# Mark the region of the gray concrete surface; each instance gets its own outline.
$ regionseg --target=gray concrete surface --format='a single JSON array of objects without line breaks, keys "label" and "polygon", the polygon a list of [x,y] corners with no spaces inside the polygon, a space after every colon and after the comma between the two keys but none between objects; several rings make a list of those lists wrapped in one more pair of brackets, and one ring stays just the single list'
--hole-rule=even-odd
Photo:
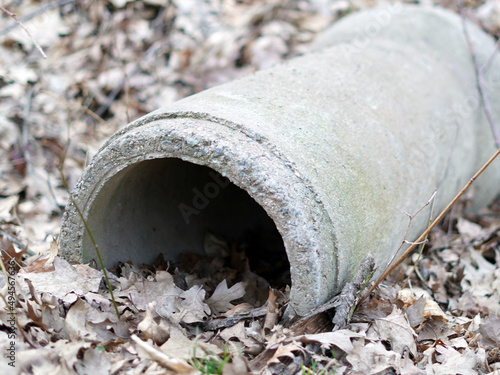
[{"label": "gray concrete surface", "polygon": [[[171,259],[186,251],[203,252],[203,241],[207,229],[234,241],[256,231],[272,233],[281,238],[290,263],[292,282],[290,313],[305,314],[340,290],[344,283],[353,277],[362,258],[369,252],[375,257],[379,273],[401,244],[409,221],[405,213],[413,213],[426,203],[438,187],[434,211],[440,210],[495,150],[494,142],[478,96],[474,70],[458,16],[441,9],[403,6],[362,12],[344,18],[318,38],[309,53],[278,66],[186,98],[169,107],[157,110],[132,123],[111,137],[85,170],[74,192],[76,201],[83,212],[108,267],[119,261],[150,262],[161,252]],[[60,241],[65,258],[87,262],[96,256],[75,208],[69,203],[63,220]],[[500,191],[500,160],[476,184],[472,209],[477,209],[491,200]],[[485,78],[496,117],[500,119],[499,89],[500,63],[496,57]],[[494,41],[472,24],[469,28],[479,60],[484,63],[494,49]],[[428,222],[430,205],[412,223],[408,239],[413,240]],[[276,241],[276,252],[282,249],[281,241]]]}]

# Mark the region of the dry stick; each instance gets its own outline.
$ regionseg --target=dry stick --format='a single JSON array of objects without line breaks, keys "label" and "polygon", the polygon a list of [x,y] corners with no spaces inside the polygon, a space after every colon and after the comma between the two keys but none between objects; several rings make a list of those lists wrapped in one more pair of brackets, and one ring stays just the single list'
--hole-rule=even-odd
[{"label": "dry stick", "polygon": [[483,72],[488,70],[492,63],[492,62],[494,59],[500,48],[500,35],[497,35],[498,39],[499,38],[496,44],[494,51],[490,56],[487,62],[481,67],[481,71]]},{"label": "dry stick", "polygon": [[[389,267],[403,246],[404,244],[408,244],[407,238],[413,219],[433,201],[437,193],[437,189],[436,191],[435,189],[430,199],[412,215],[406,212],[404,213],[409,217],[409,221],[402,241],[400,245],[397,250],[386,265],[386,269]],[[431,219],[430,217],[429,222]]]},{"label": "dry stick", "polygon": [[[404,213],[409,217],[409,221],[401,243],[397,250],[391,258],[387,264],[385,269],[387,269],[398,255],[404,244],[414,244],[407,240],[408,234],[414,218],[424,210],[428,205],[432,203],[431,207],[431,211],[429,215],[429,225],[432,221],[433,209],[435,201],[436,196],[441,185],[444,181],[448,173],[453,153],[454,153],[458,137],[459,130],[457,125],[457,127],[451,149],[448,155],[443,174],[440,179],[436,187],[428,201],[421,207],[412,215],[406,212]],[[421,248],[420,253],[422,252],[426,242],[427,238],[426,237],[422,243],[416,243],[422,245]]]},{"label": "dry stick", "polygon": [[394,270],[396,266],[400,264],[408,254],[427,237],[430,232],[452,207],[457,201],[477,178],[494,160],[500,153],[500,133],[493,117],[489,101],[485,93],[483,78],[483,72],[488,69],[500,44],[500,40],[497,44],[492,54],[484,66],[480,68],[466,25],[465,18],[465,14],[463,9],[462,2],[460,2],[460,11],[462,18],[462,22],[463,30],[466,40],[473,62],[476,74],[477,86],[478,90],[484,106],[485,113],[495,139],[498,150],[492,156],[460,191],[439,215],[417,239],[414,243],[405,250],[401,256],[391,267],[386,269],[376,282],[372,286],[360,299],[360,303],[370,295],[380,283],[386,277]]},{"label": "dry stick", "polygon": [[360,303],[367,298],[384,279],[404,260],[406,256],[412,252],[414,248],[420,244],[437,224],[442,220],[445,215],[472,184],[483,172],[500,154],[500,147],[467,183],[446,207],[428,227],[402,254],[400,258],[398,259],[385,271],[362,297]]},{"label": "dry stick", "polygon": [[66,177],[64,177],[63,168],[64,162],[66,155],[67,147],[61,159],[61,165],[59,168],[59,172],[61,175],[61,180],[64,187],[69,194],[69,198],[73,204],[80,217],[94,247],[97,254],[97,257],[106,281],[106,285],[108,288],[111,299],[115,308],[116,316],[120,319],[120,313],[118,310],[118,306],[116,302],[108,275],[108,272],[104,266],[104,263],[101,256],[101,252],[99,251],[99,247],[92,234],[86,220],[83,216],[82,212],[76,203],[75,199],[71,193],[69,189],[68,182],[66,181]]},{"label": "dry stick", "polygon": [[36,47],[44,58],[48,58],[47,57],[43,50],[33,37],[29,31],[24,25],[17,17],[14,13],[11,12],[4,8],[5,7],[0,6],[0,10],[1,10],[15,20],[17,24],[21,26],[31,39]]},{"label": "dry stick", "polygon": [[[416,261],[415,261],[412,269],[409,273],[403,284],[404,285],[408,283],[410,285],[410,280],[411,276],[414,272],[417,273],[416,271],[424,250],[427,240],[427,236],[426,236],[423,243],[421,243],[420,249],[418,253],[418,257]],[[434,209],[434,205],[435,201],[433,201],[430,209],[431,211],[429,215],[429,221],[428,219],[429,225],[432,221],[433,213]]]},{"label": "dry stick", "polygon": [[[69,100],[57,94],[55,94],[45,89],[37,88],[34,92],[46,94],[56,99],[64,102],[81,110],[85,112],[90,116],[94,118],[94,119],[102,124],[107,125],[108,123],[94,112],[84,105],[78,102]],[[25,87],[26,88],[31,87],[30,85],[18,81],[12,77],[8,75],[4,74],[0,74],[0,77],[5,78],[5,81],[9,84],[15,83]]]},{"label": "dry stick", "polygon": [[[130,123],[129,105],[130,101],[130,97],[129,93],[130,89],[130,78],[127,72],[127,68],[125,63],[121,56],[120,51],[120,50],[117,45],[115,45],[116,55],[117,53],[118,60],[122,69],[124,77],[123,89],[125,97],[125,111],[127,122],[128,123]],[[113,99],[114,101],[114,96]]]},{"label": "dry stick", "polygon": [[13,29],[14,29],[18,23],[22,26],[21,22],[26,22],[52,9],[63,6],[70,3],[75,2],[75,0],[59,0],[48,4],[21,18],[20,22],[15,17],[16,22],[12,24],[0,31],[0,37],[5,35]]},{"label": "dry stick", "polygon": [[27,168],[28,173],[32,178],[35,185],[37,187],[41,194],[47,196],[48,200],[52,203],[56,211],[63,213],[59,205],[50,181],[50,174],[48,174],[46,181],[35,169],[32,158],[32,154],[30,150],[29,128],[27,120],[30,114],[34,91],[34,89],[30,86],[28,86],[27,101],[23,115],[22,128],[22,143],[20,146],[22,149]]},{"label": "dry stick", "polygon": [[[24,243],[19,239],[5,230],[0,227],[0,235],[2,236],[17,246],[22,249],[28,246],[28,244],[26,243]],[[16,219],[18,220],[17,216],[16,214]],[[30,254],[33,255],[35,254]],[[1,263],[0,265],[1,267]]]},{"label": "dry stick", "polygon": [[[86,230],[95,248],[99,261],[101,267],[103,271],[105,278],[107,287],[110,293],[111,298],[114,306],[115,311],[118,317],[120,316],[117,304],[111,286],[99,249],[87,223],[83,216],[83,215],[72,195],[63,172],[63,167],[67,151],[69,144],[65,150],[61,159],[61,164],[59,168],[62,183],[65,189],[68,193],[71,201],[75,207],[78,213],[84,224]],[[46,90],[39,90],[57,98],[62,100],[69,104],[74,105],[83,110],[90,115],[95,119],[102,123],[107,124],[107,122],[97,115],[92,111],[88,108],[83,106],[79,103],[70,101],[62,97],[59,97]]]},{"label": "dry stick", "polygon": [[144,54],[142,61],[137,64],[127,73],[126,69],[124,69],[124,76],[117,86],[113,89],[106,99],[104,103],[96,110],[96,115],[101,116],[107,111],[115,99],[122,89],[126,88],[129,78],[133,76],[141,67],[140,64],[148,62],[152,58],[154,57],[158,50],[162,47],[162,43],[155,42],[148,48]]},{"label": "dry stick", "polygon": [[[455,136],[449,153],[446,161],[444,170],[442,175],[431,197],[413,216],[405,212],[405,214],[409,217],[409,221],[408,226],[404,235],[404,238],[400,246],[387,265],[386,268],[390,266],[392,262],[399,252],[405,243],[412,244],[406,240],[413,219],[426,207],[431,204],[428,222],[430,224],[432,221],[434,209],[434,205],[436,200],[436,196],[442,184],[445,180],[448,173],[451,162],[457,143],[460,127],[456,124]],[[427,241],[427,235],[420,244],[419,256],[407,278],[404,283],[409,283],[411,275],[416,269],[419,262]]]}]

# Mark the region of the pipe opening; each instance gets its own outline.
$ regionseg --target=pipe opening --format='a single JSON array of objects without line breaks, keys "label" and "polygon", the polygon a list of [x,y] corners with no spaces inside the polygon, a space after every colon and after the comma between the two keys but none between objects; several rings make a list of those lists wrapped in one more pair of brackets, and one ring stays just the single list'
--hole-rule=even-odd
[{"label": "pipe opening", "polygon": [[[282,280],[283,271],[289,275],[290,269],[283,241],[273,221],[261,206],[252,199],[247,192],[233,184],[229,180],[210,168],[173,158],[164,158],[145,161],[129,166],[112,177],[101,190],[90,209],[88,223],[94,237],[102,252],[105,267],[113,267],[119,262],[131,261],[136,264],[152,263],[161,252],[167,260],[179,260],[179,255],[191,252],[211,257],[230,255],[231,247],[220,246],[221,241],[230,244],[237,242],[239,251],[245,249],[252,271],[265,278],[272,284],[274,278]],[[89,261],[95,257],[95,251],[86,233],[83,240],[83,261]]]}]

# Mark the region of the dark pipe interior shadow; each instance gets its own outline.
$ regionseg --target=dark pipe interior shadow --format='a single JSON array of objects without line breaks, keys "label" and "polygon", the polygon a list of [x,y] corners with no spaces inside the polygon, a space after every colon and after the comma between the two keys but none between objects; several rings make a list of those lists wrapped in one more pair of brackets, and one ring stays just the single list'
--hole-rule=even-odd
[{"label": "dark pipe interior shadow", "polygon": [[[129,166],[114,176],[105,186],[91,208],[88,223],[95,239],[102,251],[105,267],[113,267],[119,262],[131,261],[136,264],[152,263],[161,253],[165,259],[174,260],[189,252],[206,255],[204,241],[208,232],[221,236],[230,243],[235,242],[245,247],[251,268],[269,281],[285,268],[289,266],[282,239],[273,221],[259,205],[244,191],[210,168],[173,158],[165,158],[146,161]],[[83,241],[84,261],[89,261],[95,257],[95,251],[87,235]]]}]

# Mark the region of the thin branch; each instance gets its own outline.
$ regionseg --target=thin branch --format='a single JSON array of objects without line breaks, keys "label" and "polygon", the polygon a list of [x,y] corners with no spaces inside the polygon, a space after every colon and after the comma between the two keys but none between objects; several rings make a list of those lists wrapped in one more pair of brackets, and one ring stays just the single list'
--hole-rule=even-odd
[{"label": "thin branch", "polygon": [[385,270],[389,267],[396,257],[405,243],[409,243],[410,242],[406,240],[408,235],[411,224],[414,218],[434,200],[437,193],[437,190],[435,190],[429,200],[412,215],[408,213],[404,213],[409,217],[409,221],[402,241],[400,245],[397,250],[391,258],[387,264]]},{"label": "thin branch", "polygon": [[[127,67],[124,60],[121,56],[120,49],[117,44],[116,46],[115,44],[115,49],[119,63],[120,63],[123,73],[124,77],[123,78],[123,87],[119,89],[121,90],[123,88],[125,98],[125,108],[127,123],[130,123],[129,104],[130,106],[130,81],[129,76],[127,72]],[[114,99],[118,93],[112,98]],[[111,101],[110,104],[108,105],[111,105]]]},{"label": "thin branch", "polygon": [[[48,4],[25,16],[18,20],[15,17],[16,22],[14,22],[10,25],[0,31],[0,37],[5,35],[12,30],[19,24],[24,28],[24,26],[22,26],[22,22],[26,22],[29,21],[37,16],[42,14],[52,9],[60,7],[70,3],[75,2],[75,0],[59,0]],[[6,14],[10,15],[10,11]]]},{"label": "thin branch", "polygon": [[427,239],[423,239],[422,241],[412,241],[404,240],[404,243],[412,245],[421,245],[426,243],[427,241]]},{"label": "thin branch", "polygon": [[[83,111],[97,121],[104,125],[108,125],[107,121],[103,119],[85,105],[75,101],[69,100],[57,94],[55,94],[45,89],[37,88],[36,92],[46,94],[56,99],[64,102],[78,109]],[[16,83],[27,88],[31,87],[30,85],[18,81],[12,77],[8,75],[4,74],[0,74],[0,78],[5,78],[8,84]]]},{"label": "thin branch", "polygon": [[40,45],[38,44],[29,31],[24,25],[17,17],[14,13],[11,12],[4,8],[5,7],[0,6],[0,10],[2,11],[15,20],[18,25],[20,25],[27,34],[31,39],[36,47],[44,58],[48,58],[47,57]]},{"label": "thin branch", "polygon": [[482,72],[486,72],[490,67],[492,63],[500,48],[500,38],[499,38],[496,44],[495,48],[493,52],[490,56],[485,64],[480,68]]},{"label": "thin branch", "polygon": [[397,260],[387,269],[384,272],[363,296],[360,301],[360,302],[367,298],[384,279],[404,260],[407,255],[411,253],[418,244],[422,242],[431,231],[443,218],[451,208],[473,183],[483,172],[500,154],[500,148],[498,148],[494,154],[490,158],[468,182],[437,217],[419,237],[415,240],[413,245],[409,246]]},{"label": "thin branch", "polygon": [[[0,227],[0,236],[2,236],[17,246],[21,249],[28,247],[28,244],[22,241],[15,236]],[[33,254],[35,253],[31,254],[29,255],[35,255]]]},{"label": "thin branch", "polygon": [[32,147],[30,147],[30,139],[28,119],[30,115],[34,93],[34,89],[30,86],[28,86],[27,100],[23,116],[22,129],[22,143],[20,146],[22,150],[25,162],[26,162],[28,174],[32,177],[34,184],[43,195],[47,196],[48,200],[52,202],[56,211],[62,214],[62,211],[57,200],[50,181],[50,174],[47,174],[47,178],[46,180],[36,171],[32,156]]},{"label": "thin branch", "polygon": [[141,68],[141,64],[147,63],[150,59],[154,57],[157,52],[162,46],[163,43],[157,41],[150,46],[146,51],[142,60],[137,64],[132,67],[128,73],[125,66],[124,72],[124,76],[120,82],[118,83],[107,97],[105,101],[96,111],[96,115],[101,116],[107,111],[117,96],[127,84],[129,78],[136,74],[139,70]]},{"label": "thin branch", "polygon": [[[417,260],[414,263],[414,265],[412,269],[409,273],[404,283],[404,284],[408,283],[408,285],[411,281],[411,276],[414,272],[418,275],[417,276],[421,277],[420,272],[419,272],[417,267],[419,263],[421,258],[427,241],[427,237],[425,237],[425,241],[421,244],[418,254]],[[433,200],[430,210],[428,221],[429,225],[431,224],[434,212],[435,200]]]},{"label": "thin branch", "polygon": [[[362,297],[360,302],[367,298],[375,289],[416,247],[424,241],[432,230],[443,218],[446,214],[473,183],[483,172],[500,154],[500,132],[493,117],[491,109],[484,85],[483,76],[483,72],[488,69],[495,53],[500,46],[500,42],[497,44],[495,49],[483,68],[480,67],[468,32],[465,20],[465,14],[461,0],[459,4],[463,29],[466,40],[473,62],[476,75],[477,87],[482,100],[485,113],[495,139],[497,150],[458,193],[438,216],[416,240],[403,253],[390,267],[388,267],[372,286]],[[396,255],[394,255],[391,260],[392,261]]]}]

